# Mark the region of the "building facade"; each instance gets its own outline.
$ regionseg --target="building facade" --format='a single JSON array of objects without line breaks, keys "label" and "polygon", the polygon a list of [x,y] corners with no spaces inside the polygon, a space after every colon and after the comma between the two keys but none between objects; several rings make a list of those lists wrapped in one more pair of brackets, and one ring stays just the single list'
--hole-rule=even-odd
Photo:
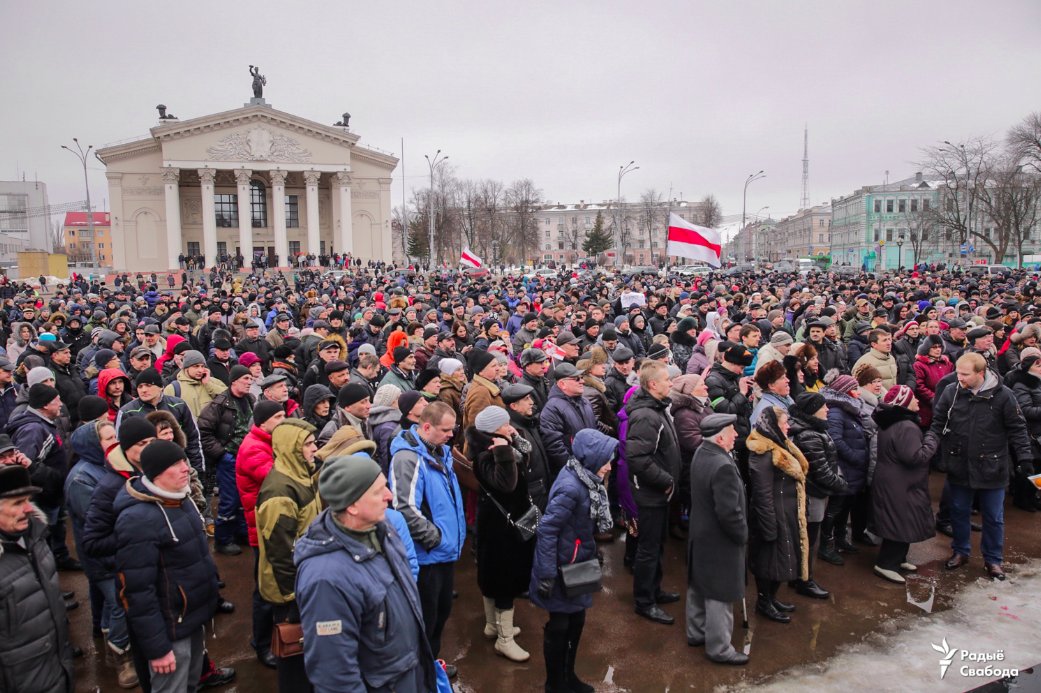
[{"label": "building facade", "polygon": [[222,257],[242,257],[244,266],[261,257],[275,267],[291,264],[290,258],[339,254],[367,260],[392,261],[390,184],[397,157],[358,144],[360,137],[343,126],[326,126],[273,108],[259,97],[240,108],[188,120],[164,119],[146,137],[101,148],[96,154],[106,165],[111,211],[112,264],[116,270],[153,271],[177,269],[183,256],[204,256],[206,268]]},{"label": "building facade", "polygon": [[770,229],[766,246],[766,253],[769,261],[789,260],[830,255],[831,245],[831,229],[832,215],[831,204],[803,209],[792,215],[781,219]]},{"label": "building facade", "polygon": [[588,255],[582,248],[583,242],[595,226],[597,215],[601,215],[604,232],[612,235],[616,228],[620,231],[613,236],[619,244],[604,253],[608,264],[641,265],[660,265],[668,260],[672,264],[688,262],[679,258],[666,258],[668,219],[670,212],[694,223],[702,211],[699,203],[682,200],[664,201],[651,204],[639,202],[617,204],[613,201],[591,203],[581,200],[576,204],[548,204],[541,207],[536,216],[538,225],[538,261],[544,264],[553,262],[571,264]]},{"label": "building facade", "polygon": [[[0,181],[0,255],[6,255],[30,248],[51,252],[52,247],[51,238],[51,217],[46,184],[38,181]],[[4,245],[12,247],[9,251],[2,249]]]},{"label": "building facade", "polygon": [[93,212],[93,238],[91,235],[87,212],[66,212],[63,228],[63,239],[64,251],[70,263],[86,263],[98,267],[112,267],[111,216],[109,212]]}]

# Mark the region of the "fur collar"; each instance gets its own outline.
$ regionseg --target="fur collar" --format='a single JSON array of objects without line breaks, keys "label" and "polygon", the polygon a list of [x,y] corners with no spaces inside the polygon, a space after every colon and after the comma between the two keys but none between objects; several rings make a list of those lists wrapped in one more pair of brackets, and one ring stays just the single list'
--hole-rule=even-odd
[{"label": "fur collar", "polygon": [[759,454],[771,453],[774,467],[799,482],[804,483],[809,466],[808,462],[802,453],[790,440],[786,440],[783,448],[774,441],[753,430],[746,442],[749,451]]}]

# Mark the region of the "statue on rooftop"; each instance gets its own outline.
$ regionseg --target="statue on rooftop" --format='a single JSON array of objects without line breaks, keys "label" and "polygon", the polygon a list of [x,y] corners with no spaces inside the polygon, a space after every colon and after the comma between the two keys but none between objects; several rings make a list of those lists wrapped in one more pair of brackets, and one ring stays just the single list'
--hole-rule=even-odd
[{"label": "statue on rooftop", "polygon": [[250,65],[249,68],[250,73],[253,78],[252,86],[254,98],[262,98],[263,94],[263,88],[266,84],[266,78],[260,73],[259,66]]}]

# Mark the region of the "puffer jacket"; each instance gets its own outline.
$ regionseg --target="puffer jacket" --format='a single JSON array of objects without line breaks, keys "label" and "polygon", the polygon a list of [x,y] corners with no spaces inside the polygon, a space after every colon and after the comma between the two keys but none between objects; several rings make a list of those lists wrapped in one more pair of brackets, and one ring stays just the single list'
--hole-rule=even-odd
[{"label": "puffer jacket", "polygon": [[174,641],[190,636],[214,617],[218,598],[217,571],[210,553],[201,515],[188,495],[179,500],[162,499],[147,488],[142,476],[127,481],[115,500],[114,509],[117,514],[115,529],[117,546],[116,561],[122,597],[126,605],[127,620],[139,652],[148,660],[160,658],[170,652]]},{"label": "puffer jacket", "polygon": [[359,542],[340,530],[327,508],[317,517],[297,543],[294,559],[298,569],[296,592],[304,633],[316,633],[320,624],[339,624],[339,629],[330,635],[304,638],[304,660],[310,681],[316,693],[355,691],[427,693],[437,690],[434,659],[426,637],[418,591],[412,578],[405,547],[387,521],[378,523],[375,530],[382,552]]},{"label": "puffer jacket", "polygon": [[555,384],[551,389],[545,406],[540,413],[541,428],[552,473],[557,474],[572,454],[572,439],[581,429],[596,428],[596,419],[590,403],[580,396],[574,398],[566,396]]},{"label": "puffer jacket", "polygon": [[828,420],[806,416],[796,409],[789,410],[790,418],[789,438],[803,454],[810,465],[806,480],[806,490],[809,495],[818,498],[824,498],[834,495],[844,495],[848,493],[848,486],[839,467],[837,448],[828,431]]},{"label": "puffer jacket", "polygon": [[890,353],[884,353],[872,348],[871,348],[855,362],[851,372],[855,375],[866,366],[872,366],[878,370],[882,377],[883,384],[883,388],[887,390],[898,383],[898,367],[895,357]]},{"label": "puffer jacket", "polygon": [[681,469],[681,450],[678,438],[669,410],[672,401],[668,398],[658,400],[640,389],[629,401],[625,407],[628,418],[626,437],[623,443],[634,499],[638,505],[657,507],[665,506],[676,491]]},{"label": "puffer jacket", "polygon": [[83,536],[92,496],[99,483],[106,476],[105,457],[100,445],[97,426],[94,422],[79,426],[70,439],[70,444],[78,459],[66,477],[64,487],[65,506],[70,517],[78,556],[89,579],[95,581],[112,578],[112,573],[101,562],[87,554],[83,545]]},{"label": "puffer jacket", "polygon": [[260,553],[258,576],[258,589],[265,601],[275,604],[286,604],[295,600],[296,567],[293,560],[294,544],[321,510],[314,464],[306,460],[300,451],[304,440],[316,432],[313,426],[299,419],[290,419],[277,426],[272,435],[274,465],[262,483],[256,502],[256,529]]},{"label": "puffer jacket", "polygon": [[1017,460],[1028,461],[1032,459],[1031,445],[1025,419],[1013,392],[1000,382],[996,374],[987,369],[984,382],[976,394],[956,384],[944,389],[935,404],[933,420],[930,429],[941,439],[939,468],[947,473],[949,482],[975,489],[991,489],[1004,488],[1008,483],[1011,463],[1010,449]]},{"label": "puffer jacket", "polygon": [[[1027,425],[1028,432],[1034,445],[1035,453],[1041,453],[1033,441],[1041,436],[1041,379],[1021,368],[1017,367],[1011,370],[1005,378],[1005,384],[1010,387],[1021,410]],[[1034,459],[1038,459],[1041,454],[1035,454]]]},{"label": "puffer jacket", "polygon": [[105,473],[98,482],[91,496],[86,516],[82,538],[83,546],[87,555],[102,562],[105,570],[115,574],[115,558],[117,545],[114,530],[116,519],[114,501],[128,479],[138,476],[140,472],[129,462],[121,448],[117,444],[106,453]]},{"label": "puffer jacket", "polygon": [[12,416],[7,427],[7,431],[16,447],[30,460],[29,470],[33,484],[41,488],[43,492],[36,498],[43,506],[56,506],[62,504],[62,499],[67,459],[62,438],[56,423],[46,418],[36,410],[26,407]]},{"label": "puffer jacket", "polygon": [[462,495],[455,472],[452,454],[448,446],[433,448],[423,441],[418,432],[418,426],[413,426],[395,436],[390,446],[391,458],[389,480],[394,497],[392,506],[404,515],[416,548],[417,560],[421,566],[453,562],[459,558],[466,535],[466,527]]},{"label": "puffer jacket", "polygon": [[385,476],[389,474],[391,455],[391,443],[401,430],[401,414],[397,406],[377,406],[371,408],[367,423],[371,432],[372,440],[376,443],[377,449],[374,457],[384,471]]},{"label": "puffer jacket", "polygon": [[52,361],[48,365],[55,377],[55,387],[58,391],[62,402],[68,410],[73,427],[78,426],[79,422],[78,406],[80,399],[87,394],[86,384],[81,377],[68,366],[59,366]]},{"label": "puffer jacket", "polygon": [[[565,596],[559,576],[559,568],[567,564],[594,559],[597,552],[594,535],[598,531],[590,515],[590,492],[574,472],[565,466],[559,474],[550,491],[548,504],[537,529],[534,560],[529,588],[530,601],[536,606],[550,612],[575,613],[588,609],[592,604],[592,594],[571,597]],[[592,428],[577,433],[574,442],[575,457],[583,467],[594,474],[614,456],[619,443]],[[539,581],[550,579],[555,582],[549,599],[538,595]]]},{"label": "puffer jacket", "polygon": [[914,392],[919,402],[919,415],[922,427],[926,428],[930,426],[932,420],[936,386],[943,377],[954,370],[954,366],[946,355],[941,354],[940,360],[932,361],[927,354],[918,354],[916,358],[913,367],[915,378]]},{"label": "puffer jacket", "polygon": [[55,693],[70,693],[73,689],[73,658],[69,641],[66,611],[61,595],[55,561],[47,542],[47,526],[45,517],[40,513],[31,517],[29,528],[24,537],[25,547],[6,537],[0,538],[0,612],[5,616],[0,621],[0,690],[12,692]]},{"label": "puffer jacket", "polygon": [[272,468],[274,461],[274,454],[271,434],[254,425],[241,443],[236,458],[236,482],[247,525],[249,544],[254,547],[259,546],[255,511],[257,498],[264,480]]},{"label": "puffer jacket", "polygon": [[821,393],[824,397],[828,407],[828,431],[837,448],[839,465],[848,486],[848,492],[854,495],[865,488],[867,481],[869,458],[868,437],[863,425],[858,402],[848,395],[836,391],[826,387]]},{"label": "puffer jacket", "polygon": [[616,413],[611,407],[606,396],[606,390],[603,381],[587,373],[584,379],[583,396],[591,405],[597,424],[597,429],[609,436],[617,437],[618,422]]},{"label": "puffer jacket", "polygon": [[715,413],[735,414],[738,420],[734,424],[738,434],[738,440],[743,442],[751,432],[750,418],[753,408],[752,402],[749,397],[741,393],[738,383],[742,376],[728,370],[721,364],[717,363],[713,365],[704,380],[708,390],[710,405]]},{"label": "puffer jacket", "polygon": [[[295,414],[315,427],[318,431],[322,431],[332,418],[336,408],[336,398],[328,386],[320,384],[315,384],[306,388],[303,395],[301,406]],[[316,406],[323,401],[330,401],[330,407],[328,413],[323,417],[317,416],[314,411]]]}]

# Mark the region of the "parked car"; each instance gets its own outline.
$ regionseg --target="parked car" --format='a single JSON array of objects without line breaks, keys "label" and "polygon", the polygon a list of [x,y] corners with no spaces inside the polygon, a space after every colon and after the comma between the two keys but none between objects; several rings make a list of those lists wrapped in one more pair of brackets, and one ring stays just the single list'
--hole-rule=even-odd
[{"label": "parked car", "polygon": [[713,270],[709,266],[700,264],[690,264],[688,265],[680,265],[674,268],[673,272],[681,276],[706,276]]},{"label": "parked car", "polygon": [[1011,274],[1011,269],[1003,265],[973,265],[966,269],[966,272],[975,276],[988,276],[993,277],[997,276],[1004,277]]}]

